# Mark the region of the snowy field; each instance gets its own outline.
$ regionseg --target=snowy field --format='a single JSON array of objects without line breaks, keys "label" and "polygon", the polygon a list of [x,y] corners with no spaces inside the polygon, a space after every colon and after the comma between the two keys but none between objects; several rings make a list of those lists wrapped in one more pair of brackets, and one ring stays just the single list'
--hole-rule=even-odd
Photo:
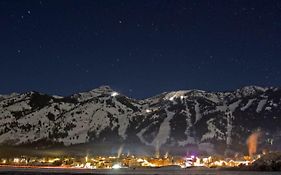
[{"label": "snowy field", "polygon": [[18,174],[27,175],[45,175],[49,174],[64,175],[62,174],[68,175],[73,174],[71,175],[80,174],[100,174],[107,175],[105,174],[126,175],[130,175],[134,174],[139,175],[280,175],[281,173],[281,172],[257,172],[245,171],[241,172],[235,171],[229,171],[207,170],[197,170],[187,169],[183,170],[183,169],[178,170],[166,169],[135,169],[137,170],[130,169],[108,170],[104,170],[74,169],[61,169],[63,168],[56,169],[50,168],[52,169],[40,168],[27,168],[29,169],[23,168],[2,168],[4,167],[0,168],[0,174],[13,175],[20,175]]}]

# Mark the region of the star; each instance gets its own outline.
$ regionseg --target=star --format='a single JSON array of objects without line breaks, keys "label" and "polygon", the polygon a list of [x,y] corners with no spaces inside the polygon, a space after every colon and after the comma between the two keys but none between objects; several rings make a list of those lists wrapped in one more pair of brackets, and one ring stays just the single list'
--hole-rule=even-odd
[{"label": "star", "polygon": [[[102,84],[117,84],[129,93],[134,88],[132,93],[144,95],[148,90],[150,94],[167,89],[201,88],[205,90],[229,90],[238,87],[242,84],[252,84],[277,85],[281,84],[279,67],[281,67],[281,45],[279,28],[281,27],[281,23],[278,19],[278,15],[280,4],[268,2],[266,8],[262,8],[261,3],[248,3],[240,1],[223,6],[212,2],[198,2],[194,0],[189,2],[179,1],[171,1],[160,4],[153,2],[144,2],[132,1],[124,3],[88,2],[89,7],[82,12],[79,10],[84,8],[85,3],[68,3],[67,7],[62,3],[50,3],[44,0],[31,1],[22,5],[13,3],[8,0],[1,0],[6,2],[2,9],[7,18],[1,22],[6,26],[1,28],[4,38],[0,40],[1,49],[1,64],[10,64],[11,58],[15,63],[20,64],[17,60],[28,60],[23,62],[26,70],[36,71],[40,70],[47,72],[44,78],[59,81],[56,73],[51,71],[50,67],[54,66],[66,74],[77,73],[76,77],[70,77],[65,80],[72,83],[71,79],[79,79],[79,76],[88,77],[99,75],[98,79],[84,85],[86,89],[93,88]],[[19,81],[24,81],[27,88],[31,86],[41,88],[41,79],[34,79],[34,83],[28,80],[28,76],[22,74],[15,77],[6,76],[8,80]],[[36,12],[48,10],[54,8],[54,12],[47,15]],[[135,77],[140,77],[136,82],[140,85],[130,86]],[[69,86],[65,87],[66,92],[78,91]],[[8,82],[5,89],[0,85],[0,92],[9,90]],[[53,86],[42,86],[48,92]],[[57,18],[58,13],[64,10],[66,13]],[[49,58],[54,64],[44,64]],[[153,89],[145,86],[146,82],[152,85]],[[222,72],[226,72],[221,78],[217,76]],[[236,75],[233,79],[227,77],[231,75]],[[151,75],[147,81],[145,75]],[[131,75],[125,78],[127,72]],[[172,81],[166,82],[169,77]],[[2,69],[2,73],[8,71]],[[48,26],[52,26],[51,30]]]}]

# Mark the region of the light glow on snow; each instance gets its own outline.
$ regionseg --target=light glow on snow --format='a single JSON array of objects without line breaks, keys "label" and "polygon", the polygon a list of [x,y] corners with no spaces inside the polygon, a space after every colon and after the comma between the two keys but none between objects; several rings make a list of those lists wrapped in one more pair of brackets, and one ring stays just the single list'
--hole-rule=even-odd
[{"label": "light glow on snow", "polygon": [[149,109],[146,109],[146,113],[148,113],[153,112]]},{"label": "light glow on snow", "polygon": [[116,92],[112,92],[111,95],[113,97],[117,96],[118,95],[120,94]]},{"label": "light glow on snow", "polygon": [[120,169],[121,168],[120,164],[114,164],[112,167],[112,169]]},{"label": "light glow on snow", "polygon": [[173,101],[175,97],[176,96],[173,96],[168,99],[171,101]]}]

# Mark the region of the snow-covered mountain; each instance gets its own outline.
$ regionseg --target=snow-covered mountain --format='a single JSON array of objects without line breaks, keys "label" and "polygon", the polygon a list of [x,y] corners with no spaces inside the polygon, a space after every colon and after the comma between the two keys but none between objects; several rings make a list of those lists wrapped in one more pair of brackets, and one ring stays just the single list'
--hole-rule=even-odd
[{"label": "snow-covered mountain", "polygon": [[143,100],[137,100],[118,93],[106,85],[87,92],[80,93],[67,97],[52,96],[36,92],[30,92],[22,94],[0,95],[0,144],[4,145],[53,144],[71,145],[88,143],[137,144],[141,146],[164,147],[176,150],[197,150],[203,152],[215,152],[220,153],[240,151],[244,150],[247,137],[255,130],[260,130],[263,134],[261,145],[265,147],[281,147],[281,89],[272,87],[266,88],[254,86],[249,86],[229,92],[207,92],[200,90],[188,90],[165,93]]}]

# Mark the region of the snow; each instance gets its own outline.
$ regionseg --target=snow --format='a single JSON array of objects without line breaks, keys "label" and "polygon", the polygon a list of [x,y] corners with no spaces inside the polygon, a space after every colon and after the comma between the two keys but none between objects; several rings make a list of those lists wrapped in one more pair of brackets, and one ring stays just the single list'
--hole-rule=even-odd
[{"label": "snow", "polygon": [[233,130],[232,121],[234,119],[234,115],[233,117],[232,112],[228,112],[227,115],[227,131],[226,136],[227,134],[226,143],[228,145],[230,145],[232,141],[232,136],[231,138],[232,134],[232,128]]},{"label": "snow", "polygon": [[[53,129],[52,128],[55,124],[46,117],[48,113],[51,113],[55,115],[59,115],[61,112],[53,107],[55,107],[56,103],[55,103],[43,108],[37,111],[28,114],[17,120],[18,126],[21,127],[30,125],[33,126],[38,126],[39,121],[41,123],[41,127],[37,127],[33,130],[28,131],[20,130],[18,129],[20,128],[14,128],[15,130],[19,130],[16,134],[12,130],[5,134],[7,135],[11,135],[17,142],[17,144],[25,143],[31,140],[35,141],[43,138],[47,138],[49,135],[49,131]],[[68,104],[68,106],[61,105],[61,109],[65,109],[66,110],[71,108]]]},{"label": "snow", "polygon": [[202,117],[201,113],[200,112],[200,107],[198,102],[196,100],[195,102],[195,106],[196,118],[195,123],[201,119]]},{"label": "snow", "polygon": [[219,103],[221,101],[222,97],[221,97],[219,93],[219,95],[215,94],[217,95],[210,93],[208,93],[206,98],[211,101],[215,103]]},{"label": "snow", "polygon": [[31,109],[30,104],[29,106],[27,102],[28,102],[30,101],[25,102],[27,101],[20,101],[22,102],[18,102],[17,105],[12,105],[7,107],[6,109],[10,111],[17,111],[30,110]]},{"label": "snow", "polygon": [[244,111],[250,107],[255,100],[256,99],[250,99],[247,103],[246,105],[241,108],[241,111]]},{"label": "snow", "polygon": [[265,110],[270,111],[272,108],[273,107],[266,107]]},{"label": "snow", "polygon": [[12,93],[8,95],[0,95],[0,99],[3,98],[1,99],[6,99],[15,97],[21,95],[17,93]]},{"label": "snow", "polygon": [[239,100],[229,105],[229,109],[230,111],[234,112],[237,107],[238,107],[242,100]]},{"label": "snow", "polygon": [[172,101],[176,98],[180,98],[183,99],[186,93],[190,92],[190,90],[186,90],[188,91],[177,91],[171,92],[165,95],[164,99]]},{"label": "snow", "polygon": [[51,97],[58,99],[63,99],[64,97],[58,95],[54,95]]},{"label": "snow", "polygon": [[257,86],[246,86],[242,88],[237,90],[237,92],[241,93],[243,96],[247,96],[255,94],[257,92],[264,92],[268,89],[266,88],[265,88]]},{"label": "snow", "polygon": [[[32,111],[29,103],[31,93],[19,94],[8,96],[0,96],[0,133],[0,143],[11,140],[18,144],[34,141],[44,138],[48,138],[50,133],[52,134],[55,126],[63,133],[68,134],[63,139],[61,135],[53,140],[60,141],[67,145],[89,142],[89,133],[93,134],[92,140],[101,137],[101,133],[106,129],[113,131],[117,131],[121,139],[126,140],[129,134],[128,129],[132,121],[136,119],[141,121],[133,127],[136,129],[141,129],[139,133],[135,133],[142,143],[152,146],[158,145],[159,146],[166,144],[170,140],[175,144],[182,146],[197,143],[196,132],[194,137],[192,128],[198,125],[207,124],[208,131],[202,134],[201,141],[207,144],[209,139],[226,140],[227,145],[231,143],[234,115],[237,107],[244,111],[253,106],[257,99],[262,98],[258,103],[256,111],[260,112],[264,109],[270,112],[273,108],[277,108],[278,104],[274,103],[271,98],[261,94],[256,98],[251,97],[244,103],[244,98],[242,106],[241,94],[236,91],[232,93],[209,93],[204,91],[196,90],[176,91],[164,94],[143,100],[136,100],[121,96],[127,99],[130,104],[135,106],[140,110],[136,112],[120,102],[115,98],[118,93],[106,86],[104,86],[93,90],[73,95],[73,98],[78,99],[79,103],[62,102],[50,101],[50,104],[38,110]],[[186,116],[186,127],[183,133],[187,136],[181,140],[175,140],[171,136],[171,128],[170,123],[176,112]],[[147,141],[143,134],[153,134],[145,132],[151,127],[153,127],[159,124],[159,129],[155,134],[151,141]],[[202,117],[216,112],[221,112],[223,120],[213,117],[204,121]],[[255,88],[246,88],[242,91],[248,95],[252,93],[265,91],[266,89]],[[180,99],[181,111],[174,110],[172,105],[177,105],[178,99]],[[20,112],[24,111],[25,115],[16,120],[15,112]],[[207,101],[210,106],[206,106],[198,102],[198,99]],[[194,106],[195,114],[189,112],[190,105]],[[26,131],[21,128],[31,125],[31,129]],[[51,120],[47,117],[50,112],[55,118]],[[167,115],[163,121],[162,114],[163,109]],[[53,97],[63,101],[63,97],[55,96],[51,96]],[[11,127],[11,131],[5,131],[5,127]],[[17,126],[10,126],[16,121]],[[142,122],[147,123],[147,121],[151,121],[144,126]],[[164,100],[172,100],[172,103]],[[267,101],[269,105],[266,108]],[[72,127],[66,127],[72,124]],[[202,149],[205,146],[201,144]]]},{"label": "snow", "polygon": [[126,134],[127,128],[129,124],[129,121],[127,116],[125,115],[120,115],[118,118],[118,122],[119,126],[118,131],[119,135],[124,139],[126,139],[127,135]]},{"label": "snow", "polygon": [[143,135],[149,127],[150,125],[148,127],[144,128],[138,133],[137,134],[137,135],[141,141],[143,143],[147,145],[150,145],[150,143],[146,141],[143,137]]},{"label": "snow", "polygon": [[166,111],[167,116],[164,120],[160,126],[157,136],[155,137],[151,144],[154,145],[160,144],[158,145],[160,146],[166,143],[170,135],[171,126],[170,125],[170,120],[173,118],[174,114],[174,113],[167,110]]},{"label": "snow", "polygon": [[179,146],[184,146],[188,144],[195,144],[195,140],[194,138],[190,136],[190,127],[194,126],[193,125],[191,119],[191,114],[189,110],[188,106],[186,106],[186,110],[185,112],[186,118],[186,122],[187,126],[185,132],[186,137],[187,135],[187,139],[185,140],[178,141]]},{"label": "snow", "polygon": [[225,134],[217,128],[214,123],[214,120],[216,119],[212,118],[208,120],[207,123],[208,128],[208,132],[203,135],[201,139],[201,141],[205,141],[209,139],[212,139],[216,137],[220,140],[223,140],[223,137],[221,137]]},{"label": "snow", "polygon": [[116,92],[112,92],[111,95],[113,97],[117,96],[118,95],[120,94]]},{"label": "snow", "polygon": [[[91,132],[98,138],[101,132],[108,128],[112,130],[116,128],[118,129],[118,135],[124,139],[126,139],[127,135],[127,128],[129,125],[129,121],[133,112],[133,111],[123,104],[119,102],[116,98],[111,98],[111,92],[105,96],[99,97],[99,101],[92,101],[79,106],[79,108],[77,108],[72,111],[68,112],[67,117],[66,123],[73,123],[73,119],[80,120],[75,122],[75,127],[68,131],[68,137],[64,139],[60,139],[67,145],[72,144],[82,143],[88,141],[88,137],[87,132]],[[105,102],[110,99],[112,101],[109,103]],[[132,102],[135,107],[139,105]],[[77,135],[79,135],[79,139],[75,139]],[[120,112],[125,110],[125,113]],[[115,118],[112,121],[111,117]]]},{"label": "snow", "polygon": [[226,104],[222,104],[224,105],[216,106],[216,110],[219,111],[225,112],[228,108]]},{"label": "snow", "polygon": [[207,99],[215,103],[217,103],[221,101],[225,95],[226,94],[220,93],[211,93],[201,90],[194,89],[192,90],[188,90],[174,91],[166,94],[164,98],[164,99],[172,101],[176,98],[180,98],[182,100],[189,97],[202,97]]},{"label": "snow", "polygon": [[109,86],[101,86],[101,87],[94,89],[88,92],[84,92],[77,94],[72,95],[79,100],[78,101],[82,102],[83,101],[87,101],[87,100],[95,98],[100,96],[101,95],[108,95],[110,96],[113,91]]},{"label": "snow", "polygon": [[0,136],[0,142],[3,143],[7,142],[8,141],[14,140],[16,139],[12,136],[16,134],[12,131],[11,132],[5,133],[1,135]]},{"label": "snow", "polygon": [[256,111],[257,113],[261,112],[263,108],[266,104],[267,103],[267,99],[262,99],[264,100],[260,100],[260,102],[258,104]]}]

